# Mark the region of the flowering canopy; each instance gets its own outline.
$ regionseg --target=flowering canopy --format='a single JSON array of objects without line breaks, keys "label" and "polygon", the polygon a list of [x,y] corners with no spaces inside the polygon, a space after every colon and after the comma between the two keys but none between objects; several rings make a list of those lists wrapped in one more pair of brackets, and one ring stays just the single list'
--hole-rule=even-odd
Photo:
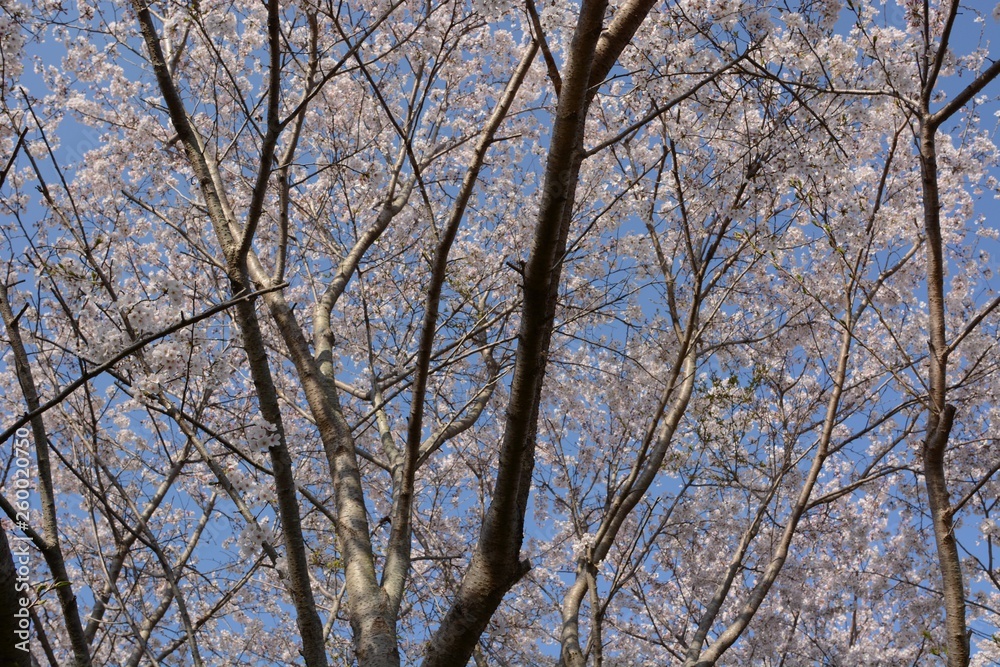
[{"label": "flowering canopy", "polygon": [[[273,665],[535,665],[994,664],[1000,660],[1000,571],[995,560],[1000,492],[1000,314],[993,257],[1000,228],[990,202],[998,196],[996,10],[953,2],[623,0],[537,3],[382,0],[131,0],[0,0],[0,128],[4,349],[0,370],[5,537],[0,543],[0,631],[30,611],[32,658],[42,664]],[[30,446],[32,505],[24,522],[14,472]],[[15,546],[30,543],[31,587],[16,588]],[[4,635],[0,655],[19,665],[35,663]]]}]

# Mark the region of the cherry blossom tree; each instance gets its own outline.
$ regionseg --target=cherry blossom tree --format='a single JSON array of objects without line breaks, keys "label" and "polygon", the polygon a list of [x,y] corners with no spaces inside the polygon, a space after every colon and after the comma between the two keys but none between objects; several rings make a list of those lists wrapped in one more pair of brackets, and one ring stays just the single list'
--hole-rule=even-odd
[{"label": "cherry blossom tree", "polygon": [[[988,204],[997,194],[995,15],[961,3],[609,1],[515,3],[175,0],[81,3],[0,0],[0,199],[6,248],[0,289],[4,540],[0,542],[0,598],[31,616],[30,664],[441,665],[989,664],[1000,657],[1000,581],[994,557],[1000,489],[996,423],[1000,326],[992,258],[999,231]],[[30,544],[31,590],[18,589],[11,545]],[[30,451],[30,521],[15,487]],[[0,655],[29,664],[17,647],[0,642]]]}]

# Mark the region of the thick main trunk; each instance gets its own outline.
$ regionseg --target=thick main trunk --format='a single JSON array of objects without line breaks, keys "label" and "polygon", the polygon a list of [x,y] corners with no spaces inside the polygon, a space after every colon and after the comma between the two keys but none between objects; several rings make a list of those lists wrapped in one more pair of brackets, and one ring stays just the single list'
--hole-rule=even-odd
[{"label": "thick main trunk", "polygon": [[561,267],[582,154],[582,143],[589,98],[592,63],[602,29],[606,1],[584,1],[565,69],[546,167],[543,192],[532,250],[524,269],[522,318],[494,495],[488,507],[479,540],[455,601],[429,643],[424,663],[425,667],[442,667],[467,664],[478,639],[507,592],[530,567],[519,558],[533,466],[538,410],[552,331]]},{"label": "thick main trunk", "polygon": [[463,665],[469,660],[479,638],[506,593],[526,572],[531,565],[519,558],[533,466],[538,413],[553,325],[567,235],[572,214],[583,151],[584,130],[589,106],[605,78],[654,5],[656,0],[628,0],[618,7],[610,24],[602,31],[607,0],[584,0],[561,78],[558,103],[550,143],[533,246],[524,270],[522,318],[495,490],[472,559],[454,602],[427,646],[424,667]]},{"label": "thick main trunk", "polygon": [[941,225],[935,138],[936,124],[925,117],[920,133],[919,144],[923,194],[924,229],[927,240],[927,284],[929,315],[929,384],[927,432],[923,448],[923,468],[935,537],[945,605],[947,661],[948,667],[967,667],[970,655],[965,612],[965,599],[963,578],[956,540],[945,470],[945,454],[956,408],[947,404],[947,338],[946,334],[943,279],[945,271]]}]

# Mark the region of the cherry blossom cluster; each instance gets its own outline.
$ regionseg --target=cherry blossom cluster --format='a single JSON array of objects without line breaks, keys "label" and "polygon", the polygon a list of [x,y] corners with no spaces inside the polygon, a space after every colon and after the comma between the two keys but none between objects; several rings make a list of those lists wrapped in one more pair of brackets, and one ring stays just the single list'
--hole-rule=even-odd
[{"label": "cherry blossom cluster", "polygon": [[240,534],[238,540],[239,550],[242,557],[247,558],[252,557],[259,553],[265,543],[274,545],[274,531],[270,524],[270,518],[265,516],[257,521],[256,523],[248,524]]},{"label": "cherry blossom cluster", "polygon": [[280,443],[280,437],[276,426],[268,422],[259,416],[249,424],[245,426],[244,432],[248,445],[252,451],[258,451],[265,452],[274,447],[277,447]]}]

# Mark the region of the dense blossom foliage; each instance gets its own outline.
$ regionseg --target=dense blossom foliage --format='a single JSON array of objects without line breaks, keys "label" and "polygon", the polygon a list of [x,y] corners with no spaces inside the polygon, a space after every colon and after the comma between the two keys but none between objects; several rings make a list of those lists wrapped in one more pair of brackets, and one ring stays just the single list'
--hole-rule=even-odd
[{"label": "dense blossom foliage", "polygon": [[[513,2],[260,0],[0,0],[0,132],[4,342],[0,373],[4,530],[31,538],[31,651],[40,664],[319,665],[465,664],[488,665],[963,665],[1000,663],[1000,304],[996,290],[1000,156],[996,144],[999,11],[980,3],[850,1]],[[14,483],[16,429],[30,430],[32,522],[18,529]]]}]

